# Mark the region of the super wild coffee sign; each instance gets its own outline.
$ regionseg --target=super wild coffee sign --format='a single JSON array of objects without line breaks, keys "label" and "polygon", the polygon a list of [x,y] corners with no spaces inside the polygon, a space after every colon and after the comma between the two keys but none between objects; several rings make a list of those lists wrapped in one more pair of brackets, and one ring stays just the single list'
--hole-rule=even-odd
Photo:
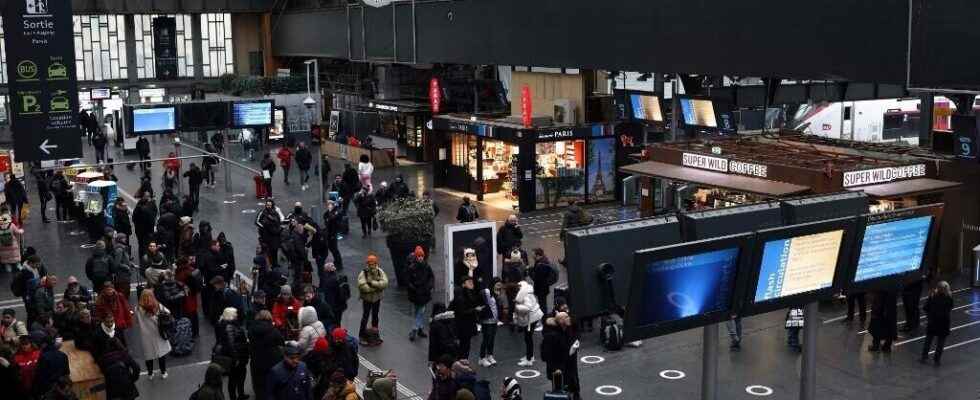
[{"label": "super wild coffee sign", "polygon": [[887,167],[864,170],[843,172],[843,187],[847,188],[852,187],[884,183],[901,180],[923,177],[927,175],[927,169],[925,164],[915,164],[895,167]]},{"label": "super wild coffee sign", "polygon": [[3,15],[11,112],[16,162],[72,158],[82,157],[82,149],[78,121],[78,91],[75,71],[71,4],[70,0],[8,0]]},{"label": "super wild coffee sign", "polygon": [[717,157],[708,156],[692,153],[682,153],[682,165],[690,167],[725,173],[750,176],[764,178],[768,178],[768,166],[764,165]]}]

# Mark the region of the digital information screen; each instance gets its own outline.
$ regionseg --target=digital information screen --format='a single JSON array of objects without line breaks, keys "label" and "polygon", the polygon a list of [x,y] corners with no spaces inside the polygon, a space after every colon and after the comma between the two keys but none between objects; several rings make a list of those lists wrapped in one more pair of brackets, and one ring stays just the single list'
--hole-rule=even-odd
[{"label": "digital information screen", "polygon": [[827,232],[765,242],[759,276],[756,288],[755,303],[826,288],[832,286],[844,234],[844,229]]},{"label": "digital information screen", "polygon": [[663,122],[663,116],[660,104],[659,97],[655,96],[642,95],[638,94],[633,94],[630,96],[633,113],[633,117],[637,119],[650,121]]},{"label": "digital information screen", "polygon": [[712,312],[726,310],[730,303],[736,275],[740,250],[736,247],[688,256],[652,262],[645,269],[642,313],[639,318],[638,326],[652,325]]},{"label": "digital information screen", "polygon": [[161,107],[159,108],[151,108],[133,109],[133,129],[134,133],[161,131],[172,131],[176,129],[175,107]]},{"label": "digital information screen", "polygon": [[273,122],[273,104],[270,102],[249,102],[245,103],[232,103],[232,109],[233,125],[241,127],[246,126],[270,126]]},{"label": "digital information screen", "polygon": [[95,88],[90,90],[90,96],[91,100],[102,100],[111,98],[111,89],[107,88]]},{"label": "digital information screen", "polygon": [[679,99],[683,114],[685,124],[692,126],[709,127],[713,128],[717,127],[717,121],[712,100],[683,98]]},{"label": "digital information screen", "polygon": [[921,266],[933,219],[932,215],[868,225],[865,231],[854,281],[858,282],[918,270]]}]

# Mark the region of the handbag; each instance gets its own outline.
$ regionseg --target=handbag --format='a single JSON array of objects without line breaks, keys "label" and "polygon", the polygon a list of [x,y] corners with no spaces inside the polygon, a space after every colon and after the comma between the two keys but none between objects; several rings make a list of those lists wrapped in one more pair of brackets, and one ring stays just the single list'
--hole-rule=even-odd
[{"label": "handbag", "polygon": [[159,333],[162,339],[166,340],[170,340],[171,333],[174,323],[174,319],[172,315],[169,311],[164,309],[159,312],[157,316],[157,325]]}]

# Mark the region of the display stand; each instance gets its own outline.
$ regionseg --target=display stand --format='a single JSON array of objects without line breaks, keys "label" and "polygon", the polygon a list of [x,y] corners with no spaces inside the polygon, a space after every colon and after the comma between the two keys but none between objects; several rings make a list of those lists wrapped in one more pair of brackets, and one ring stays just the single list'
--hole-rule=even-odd
[{"label": "display stand", "polygon": [[703,344],[702,377],[701,400],[716,400],[718,391],[717,387],[718,351],[719,342],[718,337],[719,332],[717,324],[703,326]]}]

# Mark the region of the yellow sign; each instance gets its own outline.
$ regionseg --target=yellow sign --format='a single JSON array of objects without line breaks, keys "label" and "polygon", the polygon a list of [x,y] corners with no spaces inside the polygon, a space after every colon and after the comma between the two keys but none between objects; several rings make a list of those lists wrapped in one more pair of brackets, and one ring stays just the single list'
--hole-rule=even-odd
[{"label": "yellow sign", "polygon": [[36,80],[38,70],[36,64],[32,61],[28,60],[24,60],[17,64],[17,73],[19,80]]}]

